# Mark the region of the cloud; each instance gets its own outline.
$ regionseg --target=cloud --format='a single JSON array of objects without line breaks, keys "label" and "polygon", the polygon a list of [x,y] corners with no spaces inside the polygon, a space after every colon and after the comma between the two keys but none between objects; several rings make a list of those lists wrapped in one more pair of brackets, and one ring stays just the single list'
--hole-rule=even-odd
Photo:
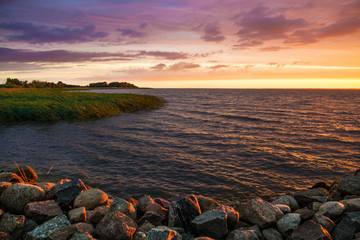
[{"label": "cloud", "polygon": [[222,34],[219,28],[216,24],[208,24],[204,27],[203,32],[204,30],[204,34],[201,38],[206,41],[217,42],[219,42],[225,40],[225,38]]},{"label": "cloud", "polygon": [[138,56],[150,56],[163,58],[169,60],[187,59],[189,58],[189,54],[181,52],[173,52],[155,51],[140,51],[138,54]]},{"label": "cloud", "polygon": [[156,70],[158,71],[163,70],[166,68],[166,64],[160,63],[161,64],[157,64],[156,66],[151,67],[151,69]]},{"label": "cloud", "polygon": [[230,67],[230,65],[225,65],[219,64],[217,65],[212,66],[209,68],[215,70],[218,69]]},{"label": "cloud", "polygon": [[127,29],[119,29],[121,28],[115,29],[120,32],[122,36],[126,36],[132,38],[138,38],[145,37],[147,34],[143,32],[135,31],[137,30]]},{"label": "cloud", "polygon": [[180,71],[184,70],[193,69],[201,67],[201,65],[193,63],[183,62],[179,62],[169,66],[168,69],[172,71]]},{"label": "cloud", "polygon": [[0,24],[0,28],[12,32],[14,32],[6,36],[6,39],[10,41],[20,41],[34,44],[37,43],[44,44],[42,43],[47,43],[62,42],[69,43],[86,42],[98,40],[107,36],[108,36],[108,33],[95,31],[95,25],[87,25],[80,28],[71,28],[67,27],[63,28],[59,27],[51,27],[44,25],[36,25],[30,22],[11,22]]}]

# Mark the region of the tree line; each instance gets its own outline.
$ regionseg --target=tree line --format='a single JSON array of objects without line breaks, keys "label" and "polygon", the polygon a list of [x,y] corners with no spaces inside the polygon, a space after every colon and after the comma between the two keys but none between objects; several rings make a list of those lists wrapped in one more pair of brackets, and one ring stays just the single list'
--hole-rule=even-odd
[{"label": "tree line", "polygon": [[130,83],[124,82],[112,82],[108,84],[107,82],[103,82],[91,83],[87,86],[73,85],[66,84],[60,81],[57,83],[44,81],[34,80],[30,82],[26,81],[22,81],[16,78],[7,78],[6,83],[4,84],[0,84],[0,88],[68,88],[87,87],[91,87],[102,88],[106,87],[115,88],[138,88],[138,87]]}]

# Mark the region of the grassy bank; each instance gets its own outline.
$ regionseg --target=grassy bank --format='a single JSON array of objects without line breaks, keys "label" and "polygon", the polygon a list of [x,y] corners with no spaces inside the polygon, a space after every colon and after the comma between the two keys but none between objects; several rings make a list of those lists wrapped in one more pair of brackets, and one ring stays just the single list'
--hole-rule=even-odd
[{"label": "grassy bank", "polygon": [[112,116],[127,112],[133,112],[143,110],[150,110],[155,109],[163,105],[164,100],[155,96],[132,94],[114,94],[100,93],[78,92],[67,92],[59,90],[39,89],[26,89],[8,90],[2,89],[0,92],[0,122],[6,122],[29,121],[46,121],[69,120],[98,119],[103,117]]}]

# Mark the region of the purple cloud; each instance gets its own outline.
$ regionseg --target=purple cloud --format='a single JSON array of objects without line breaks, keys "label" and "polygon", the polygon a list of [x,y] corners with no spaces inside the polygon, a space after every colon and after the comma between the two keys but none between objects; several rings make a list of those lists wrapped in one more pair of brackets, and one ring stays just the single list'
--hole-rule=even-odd
[{"label": "purple cloud", "polygon": [[45,43],[64,42],[69,43],[86,42],[98,40],[107,36],[108,36],[108,33],[102,32],[97,32],[94,25],[87,25],[80,28],[71,28],[51,27],[44,25],[36,25],[30,22],[11,22],[0,24],[0,29],[8,30],[15,33],[6,36],[6,39],[10,41],[21,41],[34,44],[35,43]]},{"label": "purple cloud", "polygon": [[156,65],[152,67],[150,68],[157,71],[164,70],[166,68],[166,64],[161,63]]},{"label": "purple cloud", "polygon": [[145,33],[130,29],[119,29],[121,28],[115,29],[120,32],[122,36],[126,36],[132,38],[139,38],[144,37],[148,34]]},{"label": "purple cloud", "polygon": [[172,71],[182,71],[184,70],[193,69],[201,67],[201,65],[194,63],[183,62],[179,62],[177,63],[176,63],[172,65],[170,65],[168,69]]},{"label": "purple cloud", "polygon": [[149,56],[158,57],[170,60],[186,59],[190,57],[189,56],[187,53],[179,52],[173,52],[155,51],[140,51],[138,54],[138,56]]},{"label": "purple cloud", "polygon": [[225,40],[225,38],[222,34],[219,28],[216,24],[207,24],[204,28],[204,34],[201,38],[206,41],[217,42],[219,42]]},{"label": "purple cloud", "polygon": [[218,69],[230,67],[230,65],[225,65],[219,64],[217,65],[212,66],[209,68],[215,70]]}]

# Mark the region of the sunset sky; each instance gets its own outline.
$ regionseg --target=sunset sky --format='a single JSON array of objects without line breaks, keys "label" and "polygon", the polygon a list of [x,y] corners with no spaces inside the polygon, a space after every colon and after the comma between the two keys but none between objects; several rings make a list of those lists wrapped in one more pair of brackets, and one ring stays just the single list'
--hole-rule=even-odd
[{"label": "sunset sky", "polygon": [[0,83],[4,83],[7,77],[17,78],[21,80],[61,81],[70,84],[86,85],[91,82],[111,81],[126,81],[142,87],[183,88],[360,88],[360,0],[320,0],[316,1],[272,0],[86,0],[0,0]]}]

